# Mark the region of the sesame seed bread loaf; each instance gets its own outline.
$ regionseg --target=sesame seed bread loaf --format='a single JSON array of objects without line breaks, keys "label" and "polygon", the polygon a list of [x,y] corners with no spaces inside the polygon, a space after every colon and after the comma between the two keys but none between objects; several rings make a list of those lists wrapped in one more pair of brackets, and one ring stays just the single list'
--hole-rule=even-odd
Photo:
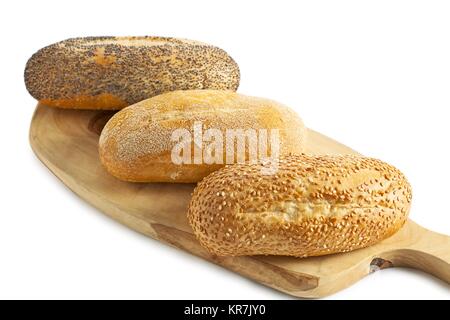
[{"label": "sesame seed bread loaf", "polygon": [[70,39],[50,45],[36,52],[28,61],[25,71],[25,82],[28,92],[43,104],[54,107],[84,109],[119,109],[167,91],[194,89],[213,89],[234,90],[238,89],[240,76],[238,65],[224,50],[201,42],[182,39],[159,37],[88,37]]},{"label": "sesame seed bread loaf", "polygon": [[387,238],[399,230],[406,220],[409,212],[411,199],[411,188],[403,174],[395,168],[378,160],[354,156],[323,156],[291,155],[279,159],[279,169],[276,175],[261,175],[261,164],[249,165],[231,165],[214,172],[199,183],[195,190],[189,207],[188,218],[195,234],[202,245],[214,254],[223,256],[254,255],[282,255],[302,257],[322,255],[349,251],[368,246]]},{"label": "sesame seed bread loaf", "polygon": [[[235,155],[231,162],[226,157],[230,155],[230,150],[226,149],[226,133],[228,129],[279,130],[279,154],[300,153],[305,149],[306,130],[302,121],[294,111],[283,105],[270,100],[242,95],[231,91],[215,90],[189,90],[169,92],[143,101],[119,111],[108,121],[101,134],[99,144],[99,151],[101,162],[109,173],[122,180],[137,182],[167,182],[188,183],[197,182],[212,172],[222,167],[227,163],[238,162],[237,154],[238,142],[231,147]],[[179,140],[173,140],[172,134],[178,129],[186,130],[190,137],[197,135],[193,127],[196,123],[201,125],[204,138],[208,129],[218,129],[223,140],[222,155],[219,161],[209,164],[205,161],[178,164],[173,161],[172,153]],[[204,154],[209,143],[203,142],[197,143],[193,137],[192,141],[188,141],[189,159],[193,159],[196,153]],[[249,160],[249,148],[245,148],[245,160]],[[272,141],[268,132],[266,141]],[[269,144],[267,156],[272,149]]]}]

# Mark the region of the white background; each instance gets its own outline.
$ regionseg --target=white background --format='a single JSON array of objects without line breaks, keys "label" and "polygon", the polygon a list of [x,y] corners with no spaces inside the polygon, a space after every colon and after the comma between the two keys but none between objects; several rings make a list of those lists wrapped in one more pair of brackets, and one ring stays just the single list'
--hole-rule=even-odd
[{"label": "white background", "polygon": [[[28,95],[23,82],[23,72],[26,61],[39,48],[70,37],[94,35],[154,35],[190,38],[214,44],[227,50],[240,65],[242,78],[239,92],[275,99],[296,109],[308,126],[332,137],[367,155],[376,157],[394,164],[408,176],[414,190],[412,218],[426,228],[450,235],[449,181],[450,147],[450,1],[254,1],[97,1],[40,1],[7,1],[2,4],[0,61],[1,129],[0,286],[0,298],[189,298],[284,299],[288,296],[254,283],[232,273],[131,231],[106,217],[79,199],[60,183],[34,156],[28,144],[28,128],[36,102]],[[446,284],[420,272],[390,269],[375,273],[353,286],[330,297],[343,299],[370,298],[450,298],[450,290]]]}]

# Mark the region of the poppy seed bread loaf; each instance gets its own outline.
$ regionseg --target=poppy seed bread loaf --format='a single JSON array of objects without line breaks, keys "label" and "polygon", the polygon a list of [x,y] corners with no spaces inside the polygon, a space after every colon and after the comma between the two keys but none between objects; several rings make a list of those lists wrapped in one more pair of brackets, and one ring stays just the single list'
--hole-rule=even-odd
[{"label": "poppy seed bread loaf", "polygon": [[400,229],[406,221],[411,201],[411,187],[402,173],[390,165],[375,159],[353,156],[322,156],[292,155],[280,158],[278,172],[274,175],[261,175],[261,164],[249,165],[231,165],[214,172],[199,183],[193,194],[188,213],[188,219],[199,242],[213,254],[224,256],[253,255],[282,255],[302,257],[323,255],[354,250],[372,245],[390,236]]},{"label": "poppy seed bread loaf", "polygon": [[25,82],[28,92],[43,104],[54,107],[84,109],[119,109],[167,91],[194,89],[209,89],[236,90],[239,85],[240,74],[238,66],[230,56],[223,50],[214,46],[190,40],[160,37],[87,37],[70,39],[53,44],[38,51],[28,61],[25,71]]}]

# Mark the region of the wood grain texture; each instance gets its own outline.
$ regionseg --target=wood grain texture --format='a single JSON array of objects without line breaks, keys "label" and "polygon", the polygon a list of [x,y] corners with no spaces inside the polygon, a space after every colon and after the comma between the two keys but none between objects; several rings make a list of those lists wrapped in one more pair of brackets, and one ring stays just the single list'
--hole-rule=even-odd
[{"label": "wood grain texture", "polygon": [[[348,253],[303,259],[299,258],[272,256],[234,257],[221,257],[212,255],[202,248],[193,235],[186,216],[187,208],[194,185],[188,184],[145,184],[122,182],[109,175],[100,164],[98,153],[98,139],[102,128],[113,112],[69,110],[50,108],[39,104],[33,118],[30,130],[30,143],[37,156],[61,181],[82,198],[112,218],[137,231],[160,241],[182,249],[270,287],[298,297],[314,298],[326,296],[347,287],[373,271],[389,267],[410,267],[422,270],[450,283],[450,237],[432,232],[421,227],[410,220],[400,231],[390,238],[376,245]],[[314,154],[357,154],[353,150],[310,129],[307,151]]]}]

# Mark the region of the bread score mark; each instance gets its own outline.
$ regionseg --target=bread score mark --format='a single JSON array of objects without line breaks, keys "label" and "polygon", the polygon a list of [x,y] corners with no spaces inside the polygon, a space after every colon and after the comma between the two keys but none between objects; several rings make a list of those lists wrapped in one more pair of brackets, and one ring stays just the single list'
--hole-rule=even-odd
[{"label": "bread score mark", "polygon": [[105,48],[103,47],[99,47],[95,49],[94,54],[94,56],[90,59],[95,63],[104,66],[108,66],[112,65],[116,62],[116,58],[115,55],[106,55],[105,52]]}]

